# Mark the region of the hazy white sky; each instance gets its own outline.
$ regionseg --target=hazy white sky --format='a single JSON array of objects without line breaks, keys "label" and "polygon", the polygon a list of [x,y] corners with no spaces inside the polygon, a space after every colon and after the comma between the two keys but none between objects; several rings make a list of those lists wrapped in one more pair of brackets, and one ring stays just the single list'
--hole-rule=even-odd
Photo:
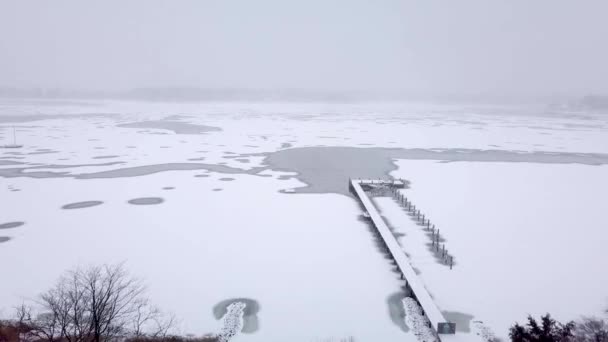
[{"label": "hazy white sky", "polygon": [[293,88],[327,90],[382,90],[418,93],[564,94],[608,93],[608,1],[604,0],[366,0],[101,0],[95,1],[73,0],[0,0],[0,86],[28,87],[32,86],[114,90],[154,86],[191,86],[221,88]]}]

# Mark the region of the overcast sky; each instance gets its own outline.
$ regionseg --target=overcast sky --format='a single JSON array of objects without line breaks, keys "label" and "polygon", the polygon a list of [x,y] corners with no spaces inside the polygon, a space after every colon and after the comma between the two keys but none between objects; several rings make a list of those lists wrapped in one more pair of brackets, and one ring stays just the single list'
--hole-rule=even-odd
[{"label": "overcast sky", "polygon": [[399,91],[416,93],[565,94],[608,93],[608,0],[422,0],[418,1],[396,0],[192,0],[103,0],[95,1],[73,0],[0,0],[0,86],[119,90],[137,87],[172,86],[273,89],[288,88],[349,91]]}]

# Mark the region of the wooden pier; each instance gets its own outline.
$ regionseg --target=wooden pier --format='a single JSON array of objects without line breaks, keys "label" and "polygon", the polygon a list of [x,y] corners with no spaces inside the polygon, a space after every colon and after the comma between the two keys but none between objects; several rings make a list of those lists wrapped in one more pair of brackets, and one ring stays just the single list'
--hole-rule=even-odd
[{"label": "wooden pier", "polygon": [[[422,308],[423,312],[430,322],[432,327],[437,334],[446,335],[455,334],[456,330],[456,325],[445,318],[439,309],[412,267],[408,258],[382,218],[377,209],[365,192],[362,187],[368,185],[383,185],[403,188],[406,183],[400,180],[382,180],[360,179],[351,179],[349,186],[351,191],[360,201],[367,212],[370,219],[395,263],[413,296]],[[450,337],[445,340],[452,340]]]}]

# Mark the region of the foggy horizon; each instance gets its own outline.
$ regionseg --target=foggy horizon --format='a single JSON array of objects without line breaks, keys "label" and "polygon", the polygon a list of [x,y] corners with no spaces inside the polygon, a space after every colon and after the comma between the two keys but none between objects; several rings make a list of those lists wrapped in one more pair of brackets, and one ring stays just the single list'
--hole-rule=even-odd
[{"label": "foggy horizon", "polygon": [[608,50],[604,41],[608,31],[602,15],[608,11],[608,3],[601,1],[519,1],[501,2],[467,1],[459,3],[399,1],[331,1],[282,2],[278,1],[128,1],[81,2],[70,0],[51,2],[5,1],[0,4],[0,87],[23,89],[38,88],[70,91],[120,93],[142,88],[186,88],[261,91],[304,91],[345,94],[371,94],[408,96],[551,97],[608,93]]}]

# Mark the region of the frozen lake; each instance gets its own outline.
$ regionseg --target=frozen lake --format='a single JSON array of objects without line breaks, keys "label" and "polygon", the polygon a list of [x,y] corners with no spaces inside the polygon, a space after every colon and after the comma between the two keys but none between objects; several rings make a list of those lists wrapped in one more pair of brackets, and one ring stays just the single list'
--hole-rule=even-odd
[{"label": "frozen lake", "polygon": [[11,308],[47,289],[62,272],[77,265],[123,262],[133,274],[146,280],[151,300],[180,319],[180,332],[200,334],[219,331],[226,308],[236,298],[248,303],[243,330],[233,341],[324,341],[352,336],[358,341],[417,341],[403,319],[402,282],[385,255],[380,251],[356,201],[348,193],[348,177],[387,178],[392,175],[409,181],[409,188],[402,191],[440,227],[457,264],[452,271],[438,264],[429,252],[420,231],[390,198],[378,197],[376,201],[441,310],[472,334],[471,321],[484,321],[499,337],[505,337],[510,323],[523,320],[526,315],[549,312],[564,320],[598,313],[606,307],[608,279],[596,270],[607,269],[608,252],[601,243],[607,240],[605,206],[608,201],[608,116],[579,113],[551,113],[540,107],[404,104],[332,104],[240,103],[178,104],[121,102],[35,104],[30,102],[0,102],[0,145],[11,139],[13,125],[23,149],[0,150],[0,256],[6,276],[0,282],[0,314],[7,316]]}]

